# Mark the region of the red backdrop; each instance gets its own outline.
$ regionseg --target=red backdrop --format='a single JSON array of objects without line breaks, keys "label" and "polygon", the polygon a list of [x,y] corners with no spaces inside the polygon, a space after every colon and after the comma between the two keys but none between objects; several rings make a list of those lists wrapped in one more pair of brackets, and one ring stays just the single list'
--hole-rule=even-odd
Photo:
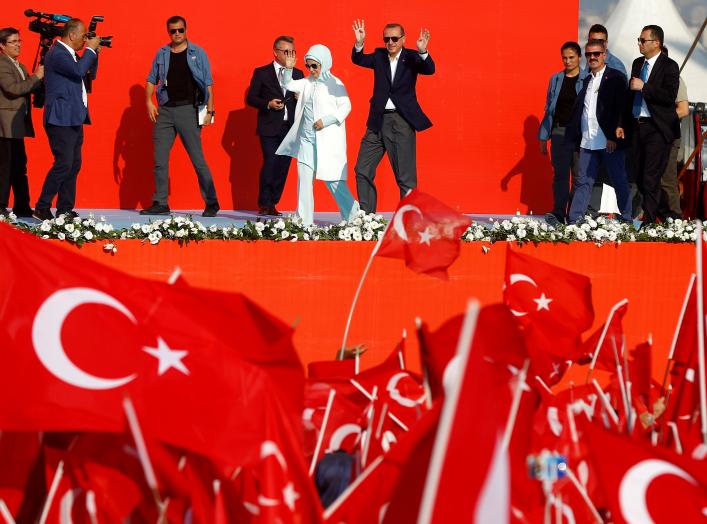
[{"label": "red backdrop", "polygon": [[[156,49],[167,42],[164,20],[176,13],[188,19],[188,37],[206,49],[212,62],[217,118],[215,127],[204,130],[203,141],[223,208],[254,209],[257,203],[257,181],[261,156],[255,129],[256,111],[245,105],[244,97],[253,68],[272,60],[272,40],[279,34],[293,34],[301,57],[310,45],[323,42],[333,50],[333,72],[344,81],[354,108],[347,121],[350,187],[355,188],[353,169],[367,114],[372,85],[372,71],[353,66],[349,56],[353,42],[352,19],[366,19],[368,49],[379,45],[384,23],[395,20],[406,26],[409,47],[413,47],[421,25],[431,29],[430,52],[438,67],[435,76],[419,78],[418,96],[434,127],[418,136],[419,186],[462,211],[481,213],[547,211],[551,205],[551,172],[548,158],[539,155],[535,137],[543,109],[546,85],[551,73],[561,68],[559,48],[564,41],[577,38],[578,0],[550,0],[541,10],[536,3],[523,0],[474,3],[469,2],[410,0],[402,4],[383,4],[372,0],[258,5],[217,0],[203,4],[178,0],[164,7],[158,3],[148,5],[132,0],[117,2],[64,1],[4,6],[2,23],[20,28],[23,41],[22,63],[32,63],[38,37],[27,29],[26,8],[68,14],[88,20],[94,14],[106,16],[98,32],[114,35],[114,48],[102,52],[100,68],[89,103],[94,124],[86,130],[84,165],[79,177],[77,207],[136,208],[150,203],[153,185],[151,131],[144,104],[144,82]],[[172,153],[170,206],[177,209],[202,207],[196,177],[181,144]],[[28,141],[30,179],[33,198],[37,195],[52,158],[40,124],[37,139]],[[379,170],[379,209],[393,210],[397,202],[397,191],[386,159]],[[280,208],[294,210],[296,199],[296,173],[293,166]],[[316,187],[317,210],[334,210],[334,204],[323,187]],[[34,123],[42,124],[39,110]]]}]

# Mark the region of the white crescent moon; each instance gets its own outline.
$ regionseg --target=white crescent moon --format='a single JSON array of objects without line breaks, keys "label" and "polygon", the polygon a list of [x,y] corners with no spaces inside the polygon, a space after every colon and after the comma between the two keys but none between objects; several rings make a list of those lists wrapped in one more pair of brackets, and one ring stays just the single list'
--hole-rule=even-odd
[{"label": "white crescent moon", "polygon": [[[509,287],[519,282],[526,282],[537,288],[537,284],[532,278],[527,275],[518,273],[514,273],[509,276]],[[514,310],[509,308],[513,315],[519,317],[527,315],[527,312],[523,312]]]},{"label": "white crescent moon", "polygon": [[350,435],[361,435],[361,428],[358,424],[350,423],[346,423],[337,428],[332,434],[329,443],[329,445],[325,453],[331,453],[341,449],[342,442]]},{"label": "white crescent moon", "polygon": [[389,396],[399,404],[407,408],[413,408],[417,405],[423,403],[425,398],[424,392],[421,397],[416,400],[403,396],[397,388],[398,382],[402,379],[409,376],[409,374],[405,372],[399,372],[392,376],[389,380],[386,388],[389,393]]},{"label": "white crescent moon", "polygon": [[40,361],[46,369],[56,377],[66,383],[79,388],[97,390],[103,390],[121,387],[134,379],[136,375],[113,379],[102,378],[89,374],[74,364],[67,355],[62,345],[61,336],[62,327],[67,316],[77,307],[84,304],[97,304],[109,306],[121,312],[133,322],[137,323],[131,312],[121,303],[109,295],[91,288],[67,288],[54,293],[42,303],[34,319],[32,327],[32,339],[35,352]]},{"label": "white crescent moon", "polygon": [[76,499],[81,493],[83,490],[80,488],[68,489],[60,500],[59,509],[59,519],[62,524],[73,524],[72,512],[74,503]]},{"label": "white crescent moon", "polygon": [[697,481],[682,469],[667,461],[656,459],[646,459],[631,467],[624,475],[619,488],[619,503],[622,515],[628,524],[638,524],[654,522],[646,506],[646,495],[648,487],[655,478],[662,475],[675,475],[697,486]]},{"label": "white crescent moon", "polygon": [[405,213],[409,211],[413,211],[417,213],[422,217],[423,215],[419,208],[412,205],[407,204],[400,207],[396,212],[393,218],[393,227],[398,236],[404,241],[408,243],[408,237],[404,227],[403,221],[403,217]]}]

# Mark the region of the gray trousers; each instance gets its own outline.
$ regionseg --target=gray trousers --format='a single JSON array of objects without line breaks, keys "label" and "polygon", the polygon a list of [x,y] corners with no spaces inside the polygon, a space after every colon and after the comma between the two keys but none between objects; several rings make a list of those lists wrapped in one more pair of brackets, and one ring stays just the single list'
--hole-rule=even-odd
[{"label": "gray trousers", "polygon": [[375,213],[377,204],[377,193],[374,181],[377,167],[383,156],[387,153],[402,199],[409,190],[417,188],[416,156],[416,131],[397,113],[386,113],[383,118],[383,125],[381,131],[377,133],[368,128],[361,142],[355,168],[357,191],[360,207],[368,213]]},{"label": "gray trousers", "polygon": [[201,195],[207,205],[217,204],[218,200],[210,171],[204,157],[201,141],[201,128],[198,124],[196,107],[188,105],[174,107],[159,106],[159,114],[153,129],[155,191],[152,200],[163,205],[168,205],[169,175],[168,171],[170,151],[178,134],[187,152],[197,174]]}]

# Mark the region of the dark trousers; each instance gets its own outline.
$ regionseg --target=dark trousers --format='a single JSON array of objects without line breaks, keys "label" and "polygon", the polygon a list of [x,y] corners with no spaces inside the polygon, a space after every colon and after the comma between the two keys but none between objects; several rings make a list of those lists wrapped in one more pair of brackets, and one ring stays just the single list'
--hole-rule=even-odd
[{"label": "dark trousers", "polygon": [[661,187],[667,199],[667,204],[672,218],[681,218],[682,214],[679,185],[677,180],[678,168],[677,158],[681,145],[681,139],[676,139],[672,143],[668,160],[666,167],[661,179]]},{"label": "dark trousers", "polygon": [[27,157],[23,138],[6,138],[2,137],[0,140],[0,210],[7,208],[9,203],[9,197],[11,187],[14,196],[13,203],[13,211],[22,213],[27,212],[30,208],[30,200],[28,179],[26,175],[27,171]]},{"label": "dark trousers", "polygon": [[663,136],[651,120],[640,123],[636,120],[632,140],[632,150],[634,155],[633,164],[635,170],[637,184],[643,198],[642,202],[644,222],[653,223],[658,218],[665,218],[671,215],[667,196],[661,187],[661,179],[668,162],[672,142],[666,142]]},{"label": "dark trousers", "polygon": [[416,156],[416,132],[410,125],[399,113],[386,113],[383,118],[383,125],[381,131],[377,133],[368,128],[361,142],[355,169],[358,198],[361,208],[368,213],[375,213],[377,204],[377,193],[374,181],[377,167],[385,153],[387,154],[398,186],[400,190],[400,198],[404,197],[408,191],[417,187]]},{"label": "dark trousers", "polygon": [[552,213],[558,217],[562,222],[567,216],[568,212],[568,208],[572,195],[577,184],[578,168],[578,155],[574,149],[574,144],[569,144],[565,142],[565,127],[553,127],[550,138],[551,140],[551,160],[554,174],[553,179],[553,209]]},{"label": "dark trousers", "polygon": [[617,150],[609,154],[606,149],[592,150],[581,148],[579,155],[579,177],[570,209],[569,218],[571,224],[583,218],[587,210],[593,187],[602,163],[605,167],[616,193],[617,203],[622,216],[626,220],[631,220],[631,204],[630,193],[625,165],[625,155],[623,150]]},{"label": "dark trousers", "polygon": [[284,121],[279,134],[274,136],[259,136],[263,158],[263,165],[260,172],[258,204],[262,207],[274,207],[280,200],[286,181],[292,157],[283,155],[274,154],[292,125]]},{"label": "dark trousers", "polygon": [[83,126],[58,126],[47,124],[45,128],[48,137],[50,148],[54,157],[54,162],[45,179],[40,196],[35,207],[39,209],[51,209],[54,197],[58,195],[57,202],[57,214],[74,210],[77,178],[82,162]]}]

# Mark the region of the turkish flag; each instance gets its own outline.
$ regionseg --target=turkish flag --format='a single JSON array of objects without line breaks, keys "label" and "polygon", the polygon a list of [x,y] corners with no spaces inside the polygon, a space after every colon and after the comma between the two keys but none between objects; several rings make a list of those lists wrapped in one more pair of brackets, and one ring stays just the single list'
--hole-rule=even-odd
[{"label": "turkish flag", "polygon": [[678,522],[683,523],[704,522],[705,517],[703,508],[707,507],[707,477],[703,463],[682,457],[623,436],[616,435],[587,423],[584,429],[584,437],[589,445],[591,460],[597,471],[610,505],[613,521],[617,523],[653,522],[657,524]]},{"label": "turkish flag", "polygon": [[623,367],[622,349],[623,337],[624,333],[622,323],[623,319],[627,312],[628,306],[628,302],[626,302],[614,309],[605,323],[601,326],[584,342],[582,351],[584,355],[591,357],[598,351],[596,363],[596,368],[612,371],[616,370],[616,355],[619,359],[619,364]]},{"label": "turkish flag", "polygon": [[458,257],[462,235],[468,229],[472,222],[470,218],[457,212],[431,196],[414,189],[401,200],[389,224],[379,245],[376,254],[380,256],[404,259],[408,267],[416,272],[444,279],[448,278],[447,269]]},{"label": "turkish flag", "polygon": [[575,273],[513,250],[508,246],[507,251],[505,277],[504,300],[522,327],[529,350],[534,349],[547,353],[560,360],[574,360],[580,356],[580,335],[592,326],[594,318],[590,279],[586,276]]},{"label": "turkish flag", "polygon": [[131,396],[144,431],[147,435],[237,466],[257,458],[258,449],[265,437],[265,415],[276,401],[284,406],[278,410],[297,424],[301,417],[304,373],[286,333],[276,336],[277,344],[269,344],[260,331],[259,309],[251,303],[244,305],[241,316],[230,316],[235,298],[224,311],[210,306],[198,290],[133,277],[111,269],[75,253],[9,227],[0,224],[0,319],[0,343],[6,350],[0,372],[0,428],[23,430],[86,430],[119,431],[123,429],[123,397]]}]

